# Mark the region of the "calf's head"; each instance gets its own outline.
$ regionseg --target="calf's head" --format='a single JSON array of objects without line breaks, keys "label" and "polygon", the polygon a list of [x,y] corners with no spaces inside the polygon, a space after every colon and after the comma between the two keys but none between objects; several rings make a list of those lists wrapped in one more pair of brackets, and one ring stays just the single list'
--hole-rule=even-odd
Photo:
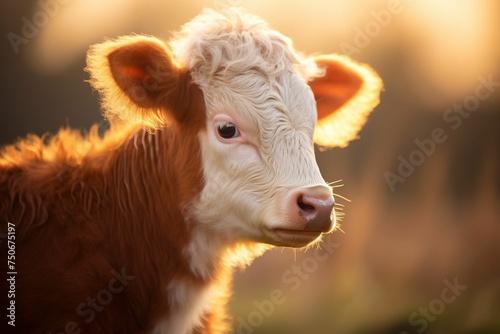
[{"label": "calf's head", "polygon": [[357,135],[368,114],[378,102],[382,82],[369,67],[335,55],[303,57],[294,50],[290,40],[267,26],[262,20],[235,10],[219,13],[207,10],[185,26],[169,44],[152,37],[134,35],[109,41],[93,47],[88,59],[92,85],[102,93],[104,106],[108,115],[139,122],[149,128],[156,129],[166,126],[191,129],[195,126],[201,154],[191,159],[200,159],[204,179],[201,193],[195,197],[186,212],[205,228],[228,240],[261,242],[280,246],[303,247],[333,229],[335,224],[333,192],[322,177],[315,161],[314,141],[322,147],[344,146]]}]

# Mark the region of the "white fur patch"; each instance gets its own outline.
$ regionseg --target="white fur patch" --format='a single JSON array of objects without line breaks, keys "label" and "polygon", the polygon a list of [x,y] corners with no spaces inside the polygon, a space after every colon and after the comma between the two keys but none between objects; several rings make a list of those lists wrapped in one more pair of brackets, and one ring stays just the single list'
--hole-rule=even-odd
[{"label": "white fur patch", "polygon": [[[317,117],[316,105],[313,93],[307,83],[308,78],[320,75],[318,68],[296,52],[288,38],[269,28],[265,22],[252,15],[242,14],[236,10],[221,14],[208,10],[185,26],[172,43],[173,52],[178,62],[188,67],[193,80],[203,91],[207,115],[207,129],[199,134],[205,185],[198,201],[192,207],[191,214],[207,233],[199,235],[192,245],[191,253],[204,251],[210,259],[214,249],[220,248],[223,241],[234,243],[253,241],[274,244],[272,229],[287,226],[291,209],[287,203],[291,192],[301,188],[319,186],[328,187],[321,175],[314,156],[313,135]],[[232,123],[239,129],[237,138],[221,138],[216,131],[221,119]],[[208,260],[194,266],[202,276],[206,276]],[[204,256],[192,256],[196,259]]]},{"label": "white fur patch", "polygon": [[[278,226],[286,225],[290,210],[286,205],[290,192],[301,188],[321,185],[328,187],[321,175],[315,160],[312,137],[316,120],[316,112],[313,94],[297,72],[286,72],[279,76],[271,79],[256,73],[243,74],[233,79],[227,78],[223,82],[210,84],[204,91],[207,110],[207,130],[199,134],[205,181],[205,185],[198,202],[193,206],[195,220],[201,223],[219,239],[241,242],[248,240],[273,244],[273,239],[265,232]],[[221,141],[218,137],[216,120],[222,117],[231,119],[241,132],[240,137],[232,141]],[[207,244],[215,242],[210,239]]]},{"label": "white fur patch", "polygon": [[192,329],[201,324],[201,316],[209,309],[212,298],[214,288],[210,286],[206,287],[195,285],[188,281],[173,281],[167,288],[169,306],[171,311],[169,317],[161,321],[156,325],[151,334],[173,334],[171,333],[185,334],[190,333]]}]

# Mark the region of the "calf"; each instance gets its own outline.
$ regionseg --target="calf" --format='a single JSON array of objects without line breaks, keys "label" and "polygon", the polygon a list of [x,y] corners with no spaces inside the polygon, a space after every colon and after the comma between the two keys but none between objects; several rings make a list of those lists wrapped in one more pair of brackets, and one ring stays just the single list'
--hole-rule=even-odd
[{"label": "calf", "polygon": [[[0,216],[3,233],[10,237],[0,244],[4,253],[15,243],[14,273],[15,285],[15,328],[24,333],[222,333],[228,330],[224,313],[232,267],[246,264],[270,246],[304,247],[318,241],[335,227],[333,191],[323,179],[315,162],[313,141],[322,146],[344,146],[355,137],[370,111],[378,102],[381,80],[369,67],[335,55],[306,58],[295,51],[290,40],[272,29],[258,18],[233,9],[222,13],[206,10],[187,25],[167,44],[151,36],[134,35],[106,41],[89,49],[87,69],[92,86],[101,94],[104,113],[111,123],[111,129],[101,138],[95,125],[85,137],[73,130],[63,129],[53,137],[30,136],[4,148],[0,160]],[[0,281],[3,297],[12,286],[5,278]],[[1,328],[9,327],[4,317]]]}]

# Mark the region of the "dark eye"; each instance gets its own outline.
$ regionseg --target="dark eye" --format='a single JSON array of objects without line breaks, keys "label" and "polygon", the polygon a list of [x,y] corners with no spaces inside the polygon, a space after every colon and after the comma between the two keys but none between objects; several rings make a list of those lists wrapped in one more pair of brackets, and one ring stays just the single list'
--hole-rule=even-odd
[{"label": "dark eye", "polygon": [[239,137],[240,133],[236,125],[230,122],[225,122],[227,123],[222,123],[218,125],[217,126],[218,133],[222,138],[227,139]]}]

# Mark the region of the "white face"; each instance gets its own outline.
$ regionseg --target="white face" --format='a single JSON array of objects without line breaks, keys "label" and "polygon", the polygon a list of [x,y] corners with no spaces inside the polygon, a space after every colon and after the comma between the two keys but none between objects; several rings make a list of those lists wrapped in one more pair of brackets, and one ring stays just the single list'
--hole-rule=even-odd
[{"label": "white face", "polygon": [[287,71],[276,77],[268,77],[256,70],[237,75],[225,75],[217,76],[203,88],[207,110],[207,129],[199,134],[200,139],[205,186],[195,207],[195,213],[200,223],[231,240],[249,240],[280,246],[302,247],[317,239],[321,234],[331,231],[334,225],[332,189],[325,183],[316,164],[312,139],[317,117],[316,106],[313,94],[306,82],[298,73]]}]

